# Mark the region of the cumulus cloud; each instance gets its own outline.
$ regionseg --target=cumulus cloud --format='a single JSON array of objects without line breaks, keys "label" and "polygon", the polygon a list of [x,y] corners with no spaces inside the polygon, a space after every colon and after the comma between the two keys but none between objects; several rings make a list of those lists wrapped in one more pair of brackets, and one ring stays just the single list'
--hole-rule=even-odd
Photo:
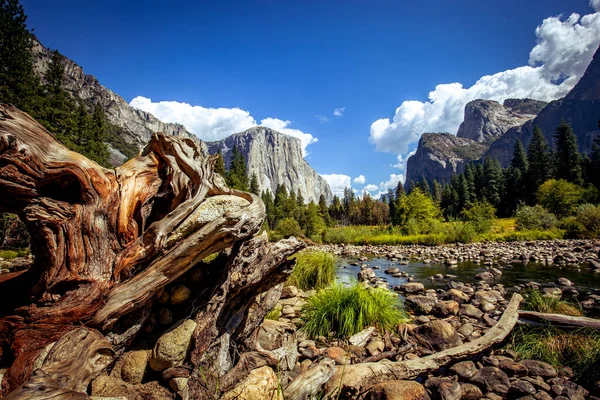
[{"label": "cumulus cloud", "polygon": [[373,184],[368,184],[370,185],[366,185],[363,190],[370,192],[372,192],[378,190],[379,187],[377,185]]},{"label": "cumulus cloud", "polygon": [[343,196],[344,189],[351,186],[351,177],[347,175],[341,174],[320,174],[328,183],[331,189],[333,194],[339,197]]},{"label": "cumulus cloud", "polygon": [[[574,13],[564,20],[561,16],[546,18],[536,30],[537,44],[531,51],[528,65],[481,77],[472,87],[465,87],[460,83],[439,84],[428,95],[428,101],[424,102],[413,100],[404,101],[396,110],[392,119],[382,118],[371,124],[369,141],[380,151],[388,151],[403,155],[408,151],[409,145],[416,143],[424,132],[445,132],[456,133],[464,115],[464,107],[469,101],[481,98],[502,101],[508,98],[532,98],[548,101],[562,97],[574,86],[584,72],[600,42],[600,12],[581,17]],[[592,0],[590,4],[597,10],[600,9],[600,0]]]},{"label": "cumulus cloud", "polygon": [[383,191],[387,192],[388,189],[393,189],[397,186],[399,182],[403,182],[405,178],[403,174],[390,174],[389,180],[380,183],[379,188],[382,192]]},{"label": "cumulus cloud", "polygon": [[354,178],[353,182],[359,184],[365,184],[366,180],[365,176],[363,175],[359,175],[359,176]]},{"label": "cumulus cloud", "polygon": [[347,107],[341,107],[339,108],[335,108],[333,112],[333,115],[337,117],[340,117],[344,115],[345,109]]},{"label": "cumulus cloud", "polygon": [[[208,108],[175,101],[164,101],[154,102],[149,98],[138,96],[129,103],[133,107],[148,112],[167,123],[179,123],[202,140],[209,141],[220,140],[234,133],[241,132],[255,126],[259,125],[249,112],[238,108]],[[275,118],[266,118],[260,121],[260,125],[267,127],[288,135],[298,138],[302,144],[303,155],[307,156],[306,147],[319,140],[312,135],[290,127],[292,121]]]},{"label": "cumulus cloud", "polygon": [[390,166],[397,168],[402,172],[405,172],[407,167],[407,162],[410,157],[416,153],[416,149],[414,149],[414,150],[405,155],[401,154],[397,156],[397,163]]},{"label": "cumulus cloud", "polygon": [[600,0],[590,0],[590,7],[594,8],[596,11],[600,12]]}]

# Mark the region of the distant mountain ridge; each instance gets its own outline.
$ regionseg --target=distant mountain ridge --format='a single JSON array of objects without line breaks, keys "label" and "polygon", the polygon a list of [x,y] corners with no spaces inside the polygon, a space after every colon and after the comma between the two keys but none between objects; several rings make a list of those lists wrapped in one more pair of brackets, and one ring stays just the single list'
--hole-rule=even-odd
[{"label": "distant mountain ridge", "polygon": [[[85,74],[82,68],[77,63],[63,56],[63,64],[65,72],[64,89],[76,99],[86,104],[100,106],[104,111],[109,123],[119,129],[110,141],[111,161],[115,166],[121,164],[128,158],[127,154],[137,153],[148,141],[153,132],[162,132],[169,135],[188,137],[197,142],[206,153],[215,154],[218,148],[231,149],[237,143],[246,158],[249,174],[256,173],[259,180],[261,190],[268,189],[274,193],[276,187],[280,184],[284,184],[288,190],[301,191],[306,201],[317,201],[322,193],[329,202],[333,197],[328,183],[303,159],[300,140],[276,131],[261,127],[255,127],[241,133],[236,133],[218,142],[206,143],[187,130],[183,125],[163,122],[149,113],[132,107],[121,97],[101,84],[94,76]],[[33,40],[34,69],[41,79],[51,62],[52,52],[41,44],[38,40]],[[223,155],[228,166],[228,152],[224,150]]]}]

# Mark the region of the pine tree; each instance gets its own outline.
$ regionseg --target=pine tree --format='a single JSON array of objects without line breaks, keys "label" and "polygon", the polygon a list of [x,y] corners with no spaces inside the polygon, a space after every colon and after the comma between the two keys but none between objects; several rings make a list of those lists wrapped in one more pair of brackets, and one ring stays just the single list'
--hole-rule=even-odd
[{"label": "pine tree", "polygon": [[555,143],[555,178],[559,179],[563,179],[567,181],[578,185],[582,185],[582,180],[581,157],[578,150],[576,137],[570,125],[563,120],[557,128],[554,135]]},{"label": "pine tree", "polygon": [[[590,158],[590,169],[591,173],[589,174],[589,178],[592,184],[596,185],[596,188],[600,190],[600,172],[599,174],[600,168],[600,136],[597,136],[594,141]],[[599,123],[600,126],[600,120]]]},{"label": "pine tree", "polygon": [[238,189],[239,190],[248,191],[248,179],[246,167],[246,161],[244,156],[240,150],[238,149],[237,145],[234,145],[231,156],[230,163],[229,171],[227,173],[227,182],[230,188]]},{"label": "pine tree", "polygon": [[526,180],[527,184],[527,202],[530,204],[534,204],[536,199],[536,194],[542,183],[543,183],[552,177],[552,160],[550,151],[546,140],[541,130],[537,125],[534,128],[533,136],[529,144],[527,153],[528,165],[529,166]]},{"label": "pine tree", "polygon": [[513,158],[508,168],[504,171],[504,175],[506,184],[506,192],[499,209],[500,215],[509,216],[513,214],[519,204],[526,201],[528,193],[526,176],[527,177],[529,167],[526,153],[521,141],[517,140],[514,147]]},{"label": "pine tree", "polygon": [[442,186],[438,181],[434,179],[432,187],[432,196],[434,200],[438,205],[441,203],[443,190]]},{"label": "pine tree", "polygon": [[223,177],[227,176],[226,175],[226,172],[225,165],[222,154],[221,149],[219,148],[216,154],[216,159],[214,168],[214,172],[218,173],[219,174]]},{"label": "pine tree", "polygon": [[0,101],[13,104],[22,110],[31,113],[35,107],[39,85],[39,80],[34,73],[32,51],[32,35],[28,30],[26,24],[27,17],[18,0],[0,0]]},{"label": "pine tree", "polygon": [[256,173],[253,172],[252,174],[250,186],[250,192],[256,195],[259,195],[260,191],[260,189],[257,176]]},{"label": "pine tree", "polygon": [[273,196],[268,188],[267,190],[262,192],[261,197],[262,200],[265,205],[266,211],[266,219],[268,224],[271,229],[274,229],[276,224],[275,222],[274,209],[274,201]]},{"label": "pine tree", "polygon": [[422,193],[426,195],[431,196],[431,191],[430,186],[427,180],[423,175],[422,178],[419,184],[419,188],[421,189]]},{"label": "pine tree", "polygon": [[[387,200],[388,201],[389,213],[390,223],[393,225],[397,224],[396,223],[395,214],[396,216],[397,204],[393,189],[388,189]],[[399,185],[401,185],[400,182]]]},{"label": "pine tree", "polygon": [[298,207],[305,207],[305,199],[304,199],[300,190],[301,189],[298,189],[296,195],[296,202]]},{"label": "pine tree", "polygon": [[488,157],[484,161],[483,170],[486,184],[482,189],[483,198],[489,202],[493,207],[497,208],[501,201],[503,193],[503,174],[502,169],[497,159]]},{"label": "pine tree", "polygon": [[407,194],[413,193],[411,192],[417,187],[414,181],[415,180],[410,180],[410,182],[408,184],[408,189],[406,191]]}]

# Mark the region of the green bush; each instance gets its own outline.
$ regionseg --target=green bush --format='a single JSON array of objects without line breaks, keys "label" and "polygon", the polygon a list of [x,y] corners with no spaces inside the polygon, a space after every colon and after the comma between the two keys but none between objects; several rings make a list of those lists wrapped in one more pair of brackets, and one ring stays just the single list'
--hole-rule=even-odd
[{"label": "green bush", "polygon": [[0,253],[0,258],[10,261],[19,256],[18,252],[13,250],[1,250]]},{"label": "green bush", "polygon": [[359,332],[369,326],[374,326],[380,329],[395,329],[398,324],[409,319],[403,309],[403,304],[396,293],[383,289],[366,287],[358,283],[348,286],[340,284],[335,284],[318,292],[309,298],[302,311],[303,325],[301,329],[311,338],[322,336],[333,336],[342,338],[347,337]]},{"label": "green bush", "polygon": [[470,204],[469,207],[462,211],[462,216],[464,220],[472,224],[473,228],[476,233],[485,233],[490,231],[494,223],[496,209],[492,205],[487,202],[481,202],[477,201]]},{"label": "green bush", "polygon": [[567,217],[559,221],[558,227],[565,231],[564,237],[567,239],[573,239],[584,238],[586,234],[585,231],[585,227],[574,217]]},{"label": "green bush", "polygon": [[519,231],[525,230],[552,229],[557,225],[557,218],[539,205],[531,206],[522,205],[517,208],[515,215],[516,219],[516,226]]},{"label": "green bush", "polygon": [[600,236],[600,206],[596,206],[591,204],[585,204],[578,207],[576,213],[576,221],[583,226],[586,237],[596,237]]},{"label": "green bush", "polygon": [[558,216],[561,217],[567,216],[572,214],[576,205],[582,197],[583,189],[579,186],[561,179],[550,179],[542,184],[538,190],[537,195],[539,202],[544,208]]},{"label": "green bush", "polygon": [[286,218],[278,222],[276,228],[276,232],[283,238],[287,238],[291,236],[298,237],[302,237],[302,230],[299,224],[295,219],[291,218]]},{"label": "green bush", "polygon": [[295,286],[303,290],[309,290],[313,289],[318,290],[326,287],[334,281],[335,275],[335,266],[336,258],[332,254],[318,251],[304,251],[297,254],[295,257],[297,263],[287,281],[287,284]]},{"label": "green bush", "polygon": [[469,243],[474,241],[476,237],[476,231],[473,225],[469,222],[465,222],[457,221],[449,224],[447,235],[447,242],[450,243],[460,242],[461,243]]}]

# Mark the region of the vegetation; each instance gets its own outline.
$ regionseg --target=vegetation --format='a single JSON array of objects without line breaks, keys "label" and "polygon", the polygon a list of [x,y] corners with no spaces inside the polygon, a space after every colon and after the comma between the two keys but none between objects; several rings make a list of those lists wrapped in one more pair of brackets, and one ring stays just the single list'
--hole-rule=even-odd
[{"label": "vegetation", "polygon": [[18,252],[14,250],[0,250],[0,258],[10,261],[19,256]]},{"label": "vegetation", "polygon": [[397,294],[387,290],[366,287],[358,283],[348,286],[336,283],[310,297],[302,312],[303,325],[301,329],[311,338],[323,336],[347,337],[359,332],[369,326],[374,326],[380,329],[395,329],[398,324],[408,319],[407,315],[403,309],[403,305]]},{"label": "vegetation", "polygon": [[551,313],[568,315],[573,316],[579,316],[583,315],[579,305],[571,303],[570,302],[546,295],[541,292],[536,290],[537,291],[532,291],[527,294],[525,301],[522,306],[523,309],[544,313]]},{"label": "vegetation", "polygon": [[516,220],[516,226],[519,231],[536,229],[545,230],[552,229],[557,225],[557,220],[555,216],[539,205],[536,205],[532,207],[522,204],[517,209],[515,214]]},{"label": "vegetation", "polygon": [[288,285],[292,285],[304,290],[320,290],[330,285],[334,281],[335,275],[335,257],[329,253],[317,251],[304,251],[297,254],[295,257],[297,263],[286,283]]}]

